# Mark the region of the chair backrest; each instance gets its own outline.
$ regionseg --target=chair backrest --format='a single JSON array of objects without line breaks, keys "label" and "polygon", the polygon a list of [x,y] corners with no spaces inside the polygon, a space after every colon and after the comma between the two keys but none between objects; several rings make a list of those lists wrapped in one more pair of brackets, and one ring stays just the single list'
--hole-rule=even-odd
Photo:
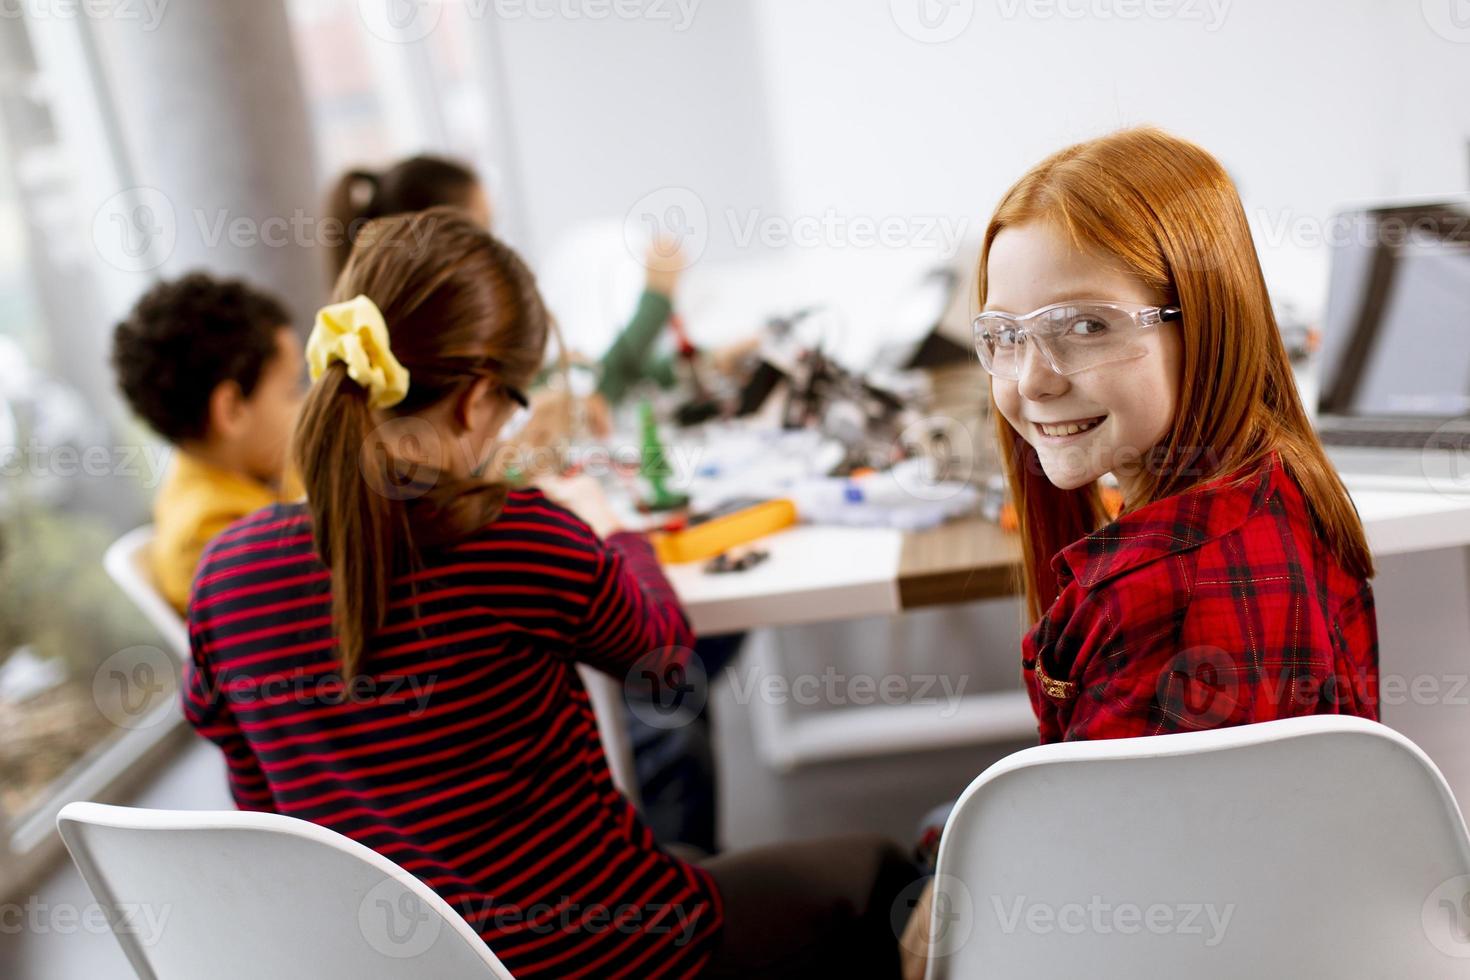
[{"label": "chair backrest", "polygon": [[1177,977],[1205,980],[1247,977],[1468,977],[1470,963],[1470,841],[1458,806],[1436,766],[1409,740],[1376,722],[1321,715],[1198,733],[1042,746],[1018,752],[987,769],[959,798],[942,837],[931,929],[938,941],[928,978]]},{"label": "chair backrest", "polygon": [[346,837],[306,821],[280,815],[246,812],[148,810],[78,802],[65,806],[57,818],[61,836],[141,980],[406,980],[430,977],[506,980],[511,976],[469,924],[438,895],[392,861]]},{"label": "chair backrest", "polygon": [[637,808],[642,805],[632,740],[629,732],[624,689],[623,685],[610,676],[584,664],[578,664],[577,668],[592,707],[614,786]]},{"label": "chair backrest", "polygon": [[158,590],[151,563],[150,551],[154,535],[152,524],[141,526],[121,536],[105,552],[103,560],[105,571],[158,631],[178,656],[185,660],[189,657],[188,629],[184,620]]},{"label": "chair backrest", "polygon": [[[123,535],[108,548],[104,556],[104,566],[108,574],[159,632],[177,655],[185,661],[190,657],[187,624],[159,592],[152,570],[150,554],[154,533],[153,525],[143,525]],[[584,665],[579,665],[578,669],[594,711],[614,785],[637,806],[641,804],[632,744],[625,717],[622,685],[610,677]]]}]

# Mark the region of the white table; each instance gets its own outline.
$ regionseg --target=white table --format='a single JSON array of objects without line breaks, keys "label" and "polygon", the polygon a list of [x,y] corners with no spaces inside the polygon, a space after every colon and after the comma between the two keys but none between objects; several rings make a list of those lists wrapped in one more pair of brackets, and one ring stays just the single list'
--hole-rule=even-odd
[{"label": "white table", "polygon": [[[911,534],[889,529],[798,526],[760,540],[759,547],[771,554],[769,560],[743,573],[707,575],[699,562],[665,568],[697,631],[710,633],[895,614],[917,606],[902,599],[900,584],[905,574],[918,571],[902,564],[905,548],[916,539],[989,533],[991,544],[971,550],[971,564],[959,567],[989,571],[1015,563],[1016,550],[995,544],[997,531],[977,520],[955,522],[935,531]],[[1470,545],[1470,492],[1454,495],[1424,492],[1350,488],[1374,556],[1379,558]],[[985,594],[1002,595],[1007,592],[991,588]]]},{"label": "white table", "polygon": [[[742,574],[706,575],[698,563],[667,568],[697,631],[711,633],[892,615],[925,605],[1009,594],[1004,574],[1016,560],[1015,540],[978,521],[963,521],[912,536],[893,530],[799,526],[764,539],[760,546],[771,553],[768,561]],[[1470,550],[1470,495],[1396,490],[1348,484],[1378,566],[1374,584],[1380,640],[1380,666],[1384,686],[1381,719],[1415,740],[1440,766],[1460,797],[1470,802]],[[934,713],[889,706],[828,712],[797,725],[771,709],[753,703],[757,732],[769,761],[781,768],[835,758],[1031,736],[1035,728],[1025,696],[1013,691],[965,698],[965,709],[939,720]],[[934,581],[979,582],[980,588],[916,590],[908,586],[935,570]],[[978,546],[964,536],[987,535]]]}]

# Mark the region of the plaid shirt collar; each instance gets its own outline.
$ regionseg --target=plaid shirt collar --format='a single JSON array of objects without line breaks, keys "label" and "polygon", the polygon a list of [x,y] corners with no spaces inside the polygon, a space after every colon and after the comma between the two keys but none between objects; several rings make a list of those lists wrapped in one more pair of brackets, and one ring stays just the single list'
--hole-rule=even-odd
[{"label": "plaid shirt collar", "polygon": [[1193,548],[1238,528],[1269,499],[1282,477],[1279,457],[1272,451],[1263,464],[1239,486],[1221,490],[1221,486],[1246,475],[1246,467],[1188,491],[1158,500],[1127,514],[1059,551],[1050,562],[1062,588],[1071,577],[1087,590],[1108,579],[1158,559]]}]

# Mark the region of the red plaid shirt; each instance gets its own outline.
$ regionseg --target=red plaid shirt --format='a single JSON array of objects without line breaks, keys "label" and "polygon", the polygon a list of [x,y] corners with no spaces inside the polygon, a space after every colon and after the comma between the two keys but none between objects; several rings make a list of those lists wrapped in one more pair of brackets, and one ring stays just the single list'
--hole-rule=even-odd
[{"label": "red plaid shirt", "polygon": [[1336,713],[1376,719],[1378,671],[1376,618],[1370,584],[1342,569],[1315,532],[1302,492],[1274,455],[1240,487],[1221,487],[1244,471],[1142,507],[1063,549],[1051,561],[1062,588],[1057,600],[1023,641],[1024,678],[1036,713],[1042,742],[1140,736],[1222,727],[1302,715]]}]

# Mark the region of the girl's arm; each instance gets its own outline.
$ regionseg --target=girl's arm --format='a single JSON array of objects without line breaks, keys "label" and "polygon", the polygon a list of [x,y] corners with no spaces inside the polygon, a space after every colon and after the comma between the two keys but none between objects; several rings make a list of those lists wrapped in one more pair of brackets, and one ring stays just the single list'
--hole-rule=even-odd
[{"label": "girl's arm", "polygon": [[650,543],[641,535],[620,530],[609,535],[599,549],[599,559],[588,605],[572,636],[572,656],[621,680],[636,668],[640,674],[652,671],[659,678],[667,678],[670,672],[688,666],[695,638],[677,596],[662,572]]},{"label": "girl's arm", "polygon": [[197,731],[220,747],[226,759],[230,791],[239,810],[278,812],[265,777],[252,750],[239,729],[225,693],[221,691],[200,651],[197,638],[191,630],[191,662],[184,667],[182,690],[182,706],[185,717]]},{"label": "girl's arm", "polygon": [[640,681],[652,672],[649,683],[685,683],[683,671],[691,659],[694,636],[678,598],[664,574],[650,543],[643,535],[625,531],[599,483],[586,475],[568,478],[547,477],[538,482],[538,489],[553,503],[565,509],[582,530],[593,535],[594,569],[587,602],[569,635],[571,657],[624,680],[635,670]]}]

